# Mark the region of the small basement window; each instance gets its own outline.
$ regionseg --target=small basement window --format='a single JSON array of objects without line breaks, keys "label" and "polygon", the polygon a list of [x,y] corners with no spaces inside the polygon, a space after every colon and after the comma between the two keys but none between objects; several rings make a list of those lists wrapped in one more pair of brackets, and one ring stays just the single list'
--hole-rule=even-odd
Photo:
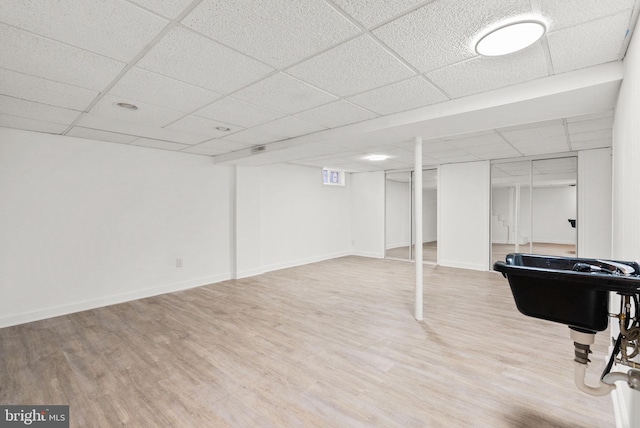
[{"label": "small basement window", "polygon": [[330,185],[345,186],[345,171],[338,170],[331,168],[323,168],[322,173],[323,171],[323,185]]}]

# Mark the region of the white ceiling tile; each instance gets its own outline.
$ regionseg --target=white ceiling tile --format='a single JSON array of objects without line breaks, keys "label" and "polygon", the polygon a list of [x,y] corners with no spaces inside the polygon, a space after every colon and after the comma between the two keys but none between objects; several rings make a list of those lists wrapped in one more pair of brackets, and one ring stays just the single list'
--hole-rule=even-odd
[{"label": "white ceiling tile", "polygon": [[165,0],[128,0],[150,10],[171,19],[177,17],[188,5],[192,3],[192,0],[173,0],[169,1]]},{"label": "white ceiling tile", "polygon": [[[425,155],[432,156],[432,154],[440,152],[445,152],[454,149],[450,142],[446,142],[441,140],[430,140],[423,142],[423,154]],[[414,144],[413,142],[409,144]]]},{"label": "white ceiling tile", "polygon": [[230,97],[226,97],[218,101],[195,112],[195,115],[236,125],[247,128],[261,124],[284,116],[284,114],[270,110]]},{"label": "white ceiling tile", "polygon": [[412,78],[354,96],[348,100],[383,115],[394,113],[424,106],[448,100],[448,98],[430,84],[422,76],[417,76]]},{"label": "white ceiling tile", "polygon": [[[431,153],[446,151],[450,150],[455,149],[451,144],[440,139],[432,139],[430,140],[424,140],[422,145],[423,155],[427,156]],[[393,144],[396,146],[403,149],[413,153],[415,149],[415,142],[412,141],[408,142],[404,142]]]},{"label": "white ceiling tile", "polygon": [[613,111],[614,110],[610,109],[599,113],[570,117],[565,120],[569,123],[585,121],[606,118],[613,117]]},{"label": "white ceiling tile", "polygon": [[248,148],[253,146],[253,144],[248,144],[226,140],[218,139],[206,141],[193,147],[198,148],[216,150],[224,152],[231,152],[239,150]]},{"label": "white ceiling tile", "polygon": [[340,100],[335,102],[314,108],[298,114],[295,117],[330,128],[339,127],[348,124],[358,122],[376,117],[377,115],[356,105],[344,100]]},{"label": "white ceiling tile", "polygon": [[432,156],[439,164],[452,163],[469,162],[481,160],[481,159],[475,156],[467,154],[463,152],[455,153],[451,153],[446,155],[444,154],[439,154]]},{"label": "white ceiling tile", "polygon": [[[170,129],[198,134],[210,137],[221,138],[230,133],[236,131],[240,131],[242,128],[204,118],[199,116],[189,115],[167,126],[166,128]],[[226,127],[231,129],[228,131],[218,130],[217,127]]]},{"label": "white ceiling tile", "polygon": [[299,165],[309,166],[321,168],[332,168],[337,164],[330,162],[325,162],[324,160],[312,159],[304,159],[300,160],[297,160],[289,162],[292,163]]},{"label": "white ceiling tile", "polygon": [[0,127],[4,127],[48,133],[57,134],[61,134],[67,127],[67,125],[48,122],[8,115],[4,114],[0,114]]},{"label": "white ceiling tile", "polygon": [[575,122],[568,123],[568,129],[570,134],[580,133],[593,131],[606,130],[612,130],[613,126],[613,117],[604,117],[604,118]]},{"label": "white ceiling tile", "polygon": [[494,130],[482,130],[478,131],[452,135],[440,138],[442,140],[447,141],[451,141],[468,139],[478,137],[495,136],[496,134]]},{"label": "white ceiling tile", "polygon": [[379,168],[375,165],[368,164],[360,162],[347,162],[336,165],[336,168],[340,168],[347,171],[352,172],[366,172],[379,170]]},{"label": "white ceiling tile", "polygon": [[14,97],[75,110],[82,111],[95,99],[99,92],[27,75],[0,68],[0,93]]},{"label": "white ceiling tile", "polygon": [[144,138],[138,138],[129,144],[133,145],[153,148],[176,151],[190,147],[189,145],[181,144],[173,142]]},{"label": "white ceiling tile", "polygon": [[502,151],[508,153],[515,155],[513,156],[518,156],[521,154],[519,152],[506,142],[487,145],[483,145],[471,146],[461,148],[459,149],[469,154],[476,155],[485,155],[489,153],[493,153]]},{"label": "white ceiling tile", "polygon": [[390,147],[384,146],[386,147],[372,148],[369,150],[377,154],[381,154],[389,156],[394,159],[402,158],[403,160],[410,159],[413,161],[415,159],[413,151],[401,148],[395,147]]},{"label": "white ceiling tile", "polygon": [[253,145],[258,144],[263,144],[278,141],[287,138],[281,135],[273,134],[268,133],[263,130],[258,129],[254,127],[255,128],[250,128],[228,136],[227,135],[226,140]]},{"label": "white ceiling tile", "polygon": [[531,172],[531,165],[529,161],[514,161],[516,162],[511,162],[496,164],[492,165],[492,169],[498,169],[508,176],[521,176],[525,175],[529,176]]},{"label": "white ceiling tile", "polygon": [[0,1],[0,18],[4,22],[50,38],[122,61],[129,62],[167,25],[168,21],[125,1],[116,0],[89,1],[85,0],[29,0],[25,1]]},{"label": "white ceiling tile", "polygon": [[65,135],[72,137],[84,138],[88,139],[104,141],[125,144],[129,143],[138,138],[138,137],[129,135],[116,133],[80,127],[74,127],[69,131]]},{"label": "white ceiling tile", "polygon": [[415,74],[368,35],[363,35],[331,49],[287,70],[288,73],[329,92],[337,95],[346,96],[378,87],[409,77]]},{"label": "white ceiling tile", "polygon": [[260,125],[252,129],[272,135],[276,135],[290,138],[315,132],[325,129],[325,127],[315,124],[291,116],[287,116],[271,122]]},{"label": "white ceiling tile", "polygon": [[35,76],[40,77],[89,89],[100,90],[112,82],[126,64],[107,58],[103,56],[61,43],[0,23],[0,57],[5,68]]},{"label": "white ceiling tile", "polygon": [[425,2],[425,0],[397,0],[393,1],[383,0],[334,0],[341,8],[364,26],[370,28],[404,12],[420,4]]},{"label": "white ceiling tile", "polygon": [[445,151],[431,152],[427,155],[438,160],[451,161],[457,159],[464,159],[460,161],[462,162],[470,161],[474,160],[478,160],[478,158],[470,155],[464,151],[459,149],[450,149]]},{"label": "white ceiling tile", "polygon": [[385,159],[387,160],[375,161],[370,161],[360,162],[366,165],[367,162],[376,170],[383,170],[403,169],[408,167],[408,164],[391,159]]},{"label": "white ceiling tile", "polygon": [[572,172],[574,172],[577,170],[577,161],[575,157],[567,157],[565,158],[534,160],[532,162],[533,170],[542,173]]},{"label": "white ceiling tile", "polygon": [[234,94],[234,97],[266,108],[284,113],[291,114],[333,101],[337,99],[336,97],[313,87],[295,78],[282,73],[279,73],[270,77],[248,87]]},{"label": "white ceiling tile", "polygon": [[531,128],[516,130],[499,130],[500,134],[510,142],[514,143],[521,140],[526,140],[537,139],[542,140],[551,137],[559,136],[565,139],[565,127],[561,124],[556,125],[536,128]]},{"label": "white ceiling tile", "polygon": [[444,139],[449,143],[451,147],[466,149],[472,147],[486,146],[487,147],[499,145],[508,145],[500,135],[492,131],[484,132],[478,135],[457,136],[457,137]]},{"label": "white ceiling tile", "polygon": [[612,138],[612,130],[597,130],[599,131],[594,131],[582,133],[576,133],[570,134],[570,139],[572,144],[578,142],[582,142],[591,140],[604,139],[608,139]]},{"label": "white ceiling tile", "polygon": [[357,33],[359,29],[326,3],[320,0],[309,0],[302,2],[298,0],[281,0],[277,2],[244,0],[204,0],[198,7],[182,21],[183,24],[224,44],[278,68],[282,68],[325,49]]},{"label": "white ceiling tile", "polygon": [[191,147],[181,150],[181,152],[189,153],[194,154],[210,156],[214,156],[219,155],[225,153],[225,152],[226,151],[213,148],[202,147],[198,146],[191,146]]},{"label": "white ceiling tile", "polygon": [[[106,94],[90,111],[92,114],[141,124],[152,125],[162,127],[184,115],[184,113],[177,111],[142,103],[138,101],[123,97]],[[127,103],[136,105],[138,108],[134,110],[120,107],[116,105],[118,103]]]},{"label": "white ceiling tile", "polygon": [[72,123],[77,118],[81,112],[74,110],[62,108],[6,96],[0,94],[0,113],[21,117],[68,125]]},{"label": "white ceiling tile", "polygon": [[525,156],[531,156],[543,154],[562,153],[570,151],[569,146],[565,143],[563,144],[542,144],[535,146],[519,147],[518,150]]},{"label": "white ceiling tile", "polygon": [[210,103],[219,98],[220,94],[171,78],[139,68],[133,67],[119,80],[109,93],[149,104],[189,113],[198,108]]},{"label": "white ceiling tile", "polygon": [[428,78],[447,93],[454,98],[492,90],[528,81],[547,76],[548,72],[545,55],[542,46],[538,43],[521,51],[502,57],[479,57],[463,62],[426,74]]},{"label": "white ceiling tile", "polygon": [[76,125],[82,127],[136,136],[175,142],[186,144],[196,144],[206,140],[208,138],[198,134],[189,133],[137,123],[110,117],[100,116],[93,114],[84,114],[77,120]]},{"label": "white ceiling tile", "polygon": [[554,31],[612,14],[621,10],[634,8],[635,0],[564,0],[560,1],[556,0],[540,0],[540,6],[542,14],[549,22],[549,31]]},{"label": "white ceiling tile", "polygon": [[631,13],[630,9],[613,15],[563,30],[550,33],[547,36],[553,66],[556,74],[617,60],[626,34]]},{"label": "white ceiling tile", "polygon": [[601,139],[591,140],[579,142],[572,142],[571,146],[573,150],[583,150],[599,148],[612,147],[612,141],[609,137],[609,139]]},{"label": "white ceiling tile", "polygon": [[181,27],[177,27],[172,30],[162,39],[137,63],[139,67],[208,89],[222,93],[228,93],[255,81],[271,72],[272,68],[257,61],[232,50],[191,31]]},{"label": "white ceiling tile", "polygon": [[561,147],[568,151],[569,146],[566,135],[556,135],[541,137],[526,139],[522,139],[510,142],[512,146],[519,150],[523,149],[527,149],[539,147],[544,146],[552,146]]},{"label": "white ceiling tile", "polygon": [[480,153],[468,153],[471,155],[476,157],[480,160],[492,160],[518,157],[523,155],[521,153],[511,148],[507,150],[484,151]]},{"label": "white ceiling tile", "polygon": [[297,163],[303,164],[311,166],[324,167],[336,167],[336,165],[343,164],[347,162],[355,161],[346,156],[344,157],[337,157],[333,157],[327,158],[326,157],[303,159],[294,161]]},{"label": "white ceiling tile", "polygon": [[503,142],[502,144],[498,144],[487,146],[467,147],[463,149],[466,153],[476,156],[484,156],[485,158],[492,159],[508,157],[514,157],[521,156],[521,152],[515,149],[507,143]]},{"label": "white ceiling tile", "polygon": [[554,126],[559,125],[563,126],[563,119],[554,119],[556,120],[551,120],[538,122],[528,123],[512,126],[500,128],[499,130],[500,132],[507,131],[512,131],[526,129],[540,128]]},{"label": "white ceiling tile", "polygon": [[518,16],[530,16],[532,12],[529,0],[484,0],[480,5],[471,1],[438,0],[430,3],[377,29],[372,32],[414,66],[423,72],[430,71],[476,56],[473,44],[479,33],[488,27],[508,18]]}]

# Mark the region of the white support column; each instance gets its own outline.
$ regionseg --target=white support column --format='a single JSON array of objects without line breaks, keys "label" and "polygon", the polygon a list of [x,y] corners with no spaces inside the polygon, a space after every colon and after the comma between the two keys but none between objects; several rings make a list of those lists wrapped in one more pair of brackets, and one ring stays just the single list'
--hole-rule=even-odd
[{"label": "white support column", "polygon": [[415,316],[416,320],[423,320],[423,265],[422,261],[423,257],[423,223],[422,196],[423,192],[422,167],[422,137],[415,137],[415,154],[414,189],[414,208],[415,235],[414,239],[415,249],[414,253],[416,278],[415,295]]},{"label": "white support column", "polygon": [[519,183],[517,183],[515,189],[515,219],[514,224],[515,226],[514,231],[515,247],[515,252],[518,253],[520,252],[519,247],[519,236],[520,232],[519,227],[520,227],[519,223],[521,214],[520,211],[520,204],[521,188]]}]

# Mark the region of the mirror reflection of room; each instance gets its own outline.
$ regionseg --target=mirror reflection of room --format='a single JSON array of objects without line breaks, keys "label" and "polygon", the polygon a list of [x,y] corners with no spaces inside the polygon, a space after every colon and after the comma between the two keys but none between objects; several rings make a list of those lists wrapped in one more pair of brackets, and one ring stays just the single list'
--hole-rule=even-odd
[{"label": "mirror reflection of room", "polygon": [[577,232],[577,159],[573,157],[564,158],[498,163],[493,164],[491,170],[492,196],[491,229],[491,262],[504,261],[507,254],[515,252],[563,256],[576,256]]},{"label": "mirror reflection of room", "polygon": [[423,186],[422,189],[422,198],[423,234],[422,238],[423,244],[423,261],[433,263],[437,263],[437,169],[424,169],[422,175]]},{"label": "mirror reflection of room", "polygon": [[[385,200],[386,228],[385,236],[386,240],[385,257],[397,259],[414,260],[414,238],[415,224],[413,208],[414,198],[413,180],[414,176],[412,171],[386,172],[386,196]],[[423,204],[422,208],[423,216],[423,261],[437,263],[437,169],[425,169],[423,173]]]},{"label": "mirror reflection of room", "polygon": [[533,228],[532,253],[570,257],[576,256],[577,232],[577,157],[537,160],[532,161],[532,180],[533,186],[532,203],[533,213],[532,224]]},{"label": "mirror reflection of room", "polygon": [[386,172],[385,206],[385,257],[389,258],[411,260],[413,249],[411,246],[412,242],[412,220],[411,171],[405,171],[403,172]]}]

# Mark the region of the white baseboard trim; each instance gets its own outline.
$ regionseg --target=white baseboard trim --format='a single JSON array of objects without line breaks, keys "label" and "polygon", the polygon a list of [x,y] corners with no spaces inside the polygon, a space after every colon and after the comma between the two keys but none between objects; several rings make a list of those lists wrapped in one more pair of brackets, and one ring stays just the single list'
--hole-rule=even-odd
[{"label": "white baseboard trim", "polygon": [[443,260],[439,259],[437,264],[441,266],[451,267],[465,269],[474,270],[487,271],[487,267],[483,264],[477,264],[454,261]]},{"label": "white baseboard trim", "polygon": [[355,252],[354,250],[351,254],[351,255],[365,257],[381,259],[384,258],[384,254],[379,252],[356,251]]},{"label": "white baseboard trim", "polygon": [[12,326],[70,314],[83,311],[126,302],[188,289],[202,286],[230,279],[230,274],[225,274],[217,275],[150,288],[109,296],[100,297],[95,299],[87,300],[48,308],[44,308],[24,313],[16,314],[4,317],[0,317],[0,328]]},{"label": "white baseboard trim", "polygon": [[541,244],[546,244],[544,243],[551,244],[572,245],[574,245],[577,243],[575,241],[569,242],[563,240],[547,239],[542,239],[538,240],[534,240],[534,246],[536,243]]},{"label": "white baseboard trim", "polygon": [[236,279],[240,279],[259,275],[265,272],[263,269],[259,268],[254,268],[256,269],[250,269],[236,272]]},{"label": "white baseboard trim", "polygon": [[354,254],[350,251],[343,251],[334,253],[317,256],[310,257],[302,259],[294,260],[282,263],[278,263],[264,266],[262,268],[262,273],[264,273],[279,270],[308,264],[332,259],[342,257],[348,256]]},{"label": "white baseboard trim", "polygon": [[391,244],[387,244],[387,245],[386,249],[388,250],[396,248],[408,247],[408,246],[412,244],[408,241],[407,242],[395,243]]}]

